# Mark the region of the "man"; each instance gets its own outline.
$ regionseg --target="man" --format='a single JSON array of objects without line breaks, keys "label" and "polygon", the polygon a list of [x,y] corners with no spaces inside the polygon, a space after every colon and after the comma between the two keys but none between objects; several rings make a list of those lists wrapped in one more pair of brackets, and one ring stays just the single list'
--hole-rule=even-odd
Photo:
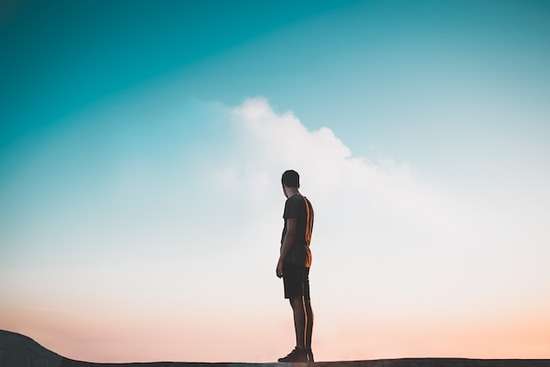
[{"label": "man", "polygon": [[284,297],[288,299],[293,311],[296,340],[296,347],[286,356],[278,359],[279,362],[314,362],[313,355],[311,348],[311,341],[313,322],[313,312],[310,304],[309,271],[312,260],[312,255],[310,249],[310,244],[312,232],[314,215],[312,206],[309,200],[298,191],[299,186],[299,174],[293,170],[286,170],[282,176],[282,188],[286,199],[283,216],[285,221],[281,239],[280,257],[277,264],[276,273],[279,278],[283,277],[284,291]]}]

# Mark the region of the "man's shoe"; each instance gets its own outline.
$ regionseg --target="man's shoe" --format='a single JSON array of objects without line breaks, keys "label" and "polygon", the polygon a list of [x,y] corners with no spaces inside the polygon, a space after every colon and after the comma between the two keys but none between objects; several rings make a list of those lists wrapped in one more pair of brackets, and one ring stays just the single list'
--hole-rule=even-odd
[{"label": "man's shoe", "polygon": [[284,357],[279,358],[277,362],[307,362],[308,360],[306,352],[304,348],[296,347],[289,353],[289,354]]},{"label": "man's shoe", "polygon": [[308,363],[310,363],[314,362],[314,357],[311,349],[309,348],[307,349],[305,349],[307,360]]}]

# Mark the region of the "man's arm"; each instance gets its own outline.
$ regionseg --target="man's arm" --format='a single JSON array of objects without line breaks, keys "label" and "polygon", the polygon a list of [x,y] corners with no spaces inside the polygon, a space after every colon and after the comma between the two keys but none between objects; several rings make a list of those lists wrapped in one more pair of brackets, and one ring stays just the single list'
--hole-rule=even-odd
[{"label": "man's arm", "polygon": [[297,223],[297,218],[288,218],[286,223],[287,227],[286,231],[280,250],[280,256],[279,261],[284,261],[285,258],[295,240]]}]

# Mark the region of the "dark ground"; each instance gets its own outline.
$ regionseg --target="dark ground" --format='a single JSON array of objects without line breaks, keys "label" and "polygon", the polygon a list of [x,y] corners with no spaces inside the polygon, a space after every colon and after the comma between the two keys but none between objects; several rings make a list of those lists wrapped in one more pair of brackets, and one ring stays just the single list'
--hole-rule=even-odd
[{"label": "dark ground", "polygon": [[[306,366],[306,363],[262,363],[228,362],[207,363],[195,362],[153,362],[147,363],[143,362],[127,363],[99,363],[79,361],[66,358],[43,347],[31,338],[21,334],[0,329],[0,367],[80,367],[89,366],[106,367],[115,366],[119,367],[128,366],[159,367],[164,366],[177,367],[190,366],[197,367],[204,366],[217,367],[228,366],[263,367],[291,365],[298,366]],[[541,366],[550,367],[550,359],[479,359],[457,358],[401,358],[397,359],[362,360],[352,361],[329,361],[315,362],[314,367],[334,367],[338,366],[355,367],[521,367],[537,367]]]}]

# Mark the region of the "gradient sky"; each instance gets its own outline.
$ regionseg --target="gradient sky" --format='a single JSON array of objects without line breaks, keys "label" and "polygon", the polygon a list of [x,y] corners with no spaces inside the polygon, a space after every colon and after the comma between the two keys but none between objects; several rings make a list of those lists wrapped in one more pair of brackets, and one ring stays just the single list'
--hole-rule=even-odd
[{"label": "gradient sky", "polygon": [[549,358],[550,345],[550,218],[550,4],[544,1],[300,1],[199,1],[7,1],[0,5],[0,329],[21,332],[66,357],[98,362],[163,361],[273,361],[295,345],[290,307],[283,297],[282,280],[275,277],[284,202],[279,175],[290,167],[301,173],[302,193],[309,197],[316,212],[312,246],[311,293],[315,319],[313,345],[317,360],[445,356],[488,358]]}]

